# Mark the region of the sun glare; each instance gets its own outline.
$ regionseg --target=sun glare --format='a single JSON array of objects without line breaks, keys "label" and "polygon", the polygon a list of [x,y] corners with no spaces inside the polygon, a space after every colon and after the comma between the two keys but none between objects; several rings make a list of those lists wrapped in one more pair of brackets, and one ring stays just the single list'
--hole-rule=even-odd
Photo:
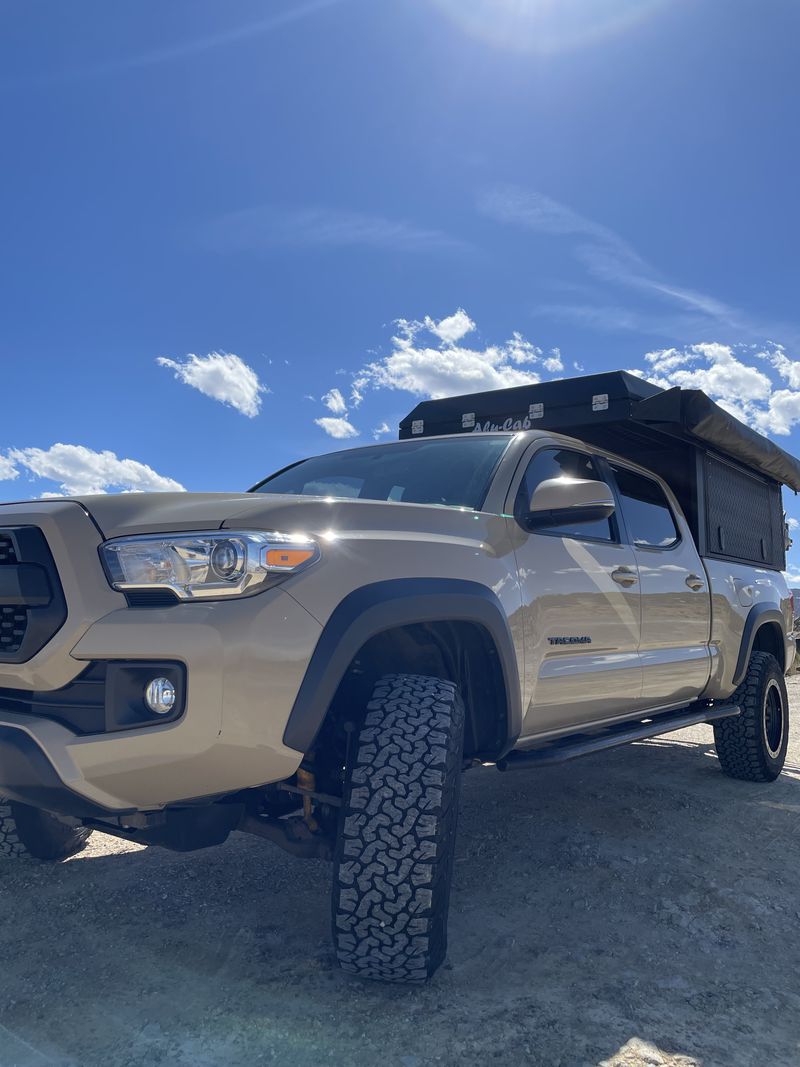
[{"label": "sun glare", "polygon": [[468,33],[493,45],[524,52],[555,53],[595,43],[616,34],[645,19],[657,9],[665,6],[667,0],[431,0],[431,2]]}]

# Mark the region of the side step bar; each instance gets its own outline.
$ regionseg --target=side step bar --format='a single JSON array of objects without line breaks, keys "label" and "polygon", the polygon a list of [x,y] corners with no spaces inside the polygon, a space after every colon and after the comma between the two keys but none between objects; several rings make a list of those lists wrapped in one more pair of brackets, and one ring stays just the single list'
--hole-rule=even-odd
[{"label": "side step bar", "polygon": [[586,732],[552,740],[534,748],[513,751],[496,763],[497,768],[502,771],[554,764],[694,725],[709,723],[722,718],[738,716],[742,711],[738,705],[720,703],[714,704],[694,705],[638,721],[614,724],[590,733]]}]

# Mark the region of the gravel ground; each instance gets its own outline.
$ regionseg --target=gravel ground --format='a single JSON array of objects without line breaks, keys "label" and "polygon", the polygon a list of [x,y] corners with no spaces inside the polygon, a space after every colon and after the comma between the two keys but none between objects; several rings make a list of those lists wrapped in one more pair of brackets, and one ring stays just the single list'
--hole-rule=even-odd
[{"label": "gravel ground", "polygon": [[[335,970],[329,946],[328,870],[323,863],[294,859],[252,838],[236,835],[223,847],[188,855],[139,848],[96,833],[85,853],[58,867],[6,861],[0,864],[0,1067],[218,1067],[356,1065],[394,1067],[491,1063],[573,1067],[757,1067],[800,1064],[800,850],[800,740],[796,731],[783,777],[768,787],[730,781],[719,773],[709,727],[699,727],[559,767],[504,776],[487,769],[466,775],[450,927],[450,960],[428,987],[406,989],[359,983]],[[800,681],[790,681],[795,708],[800,702]]]}]

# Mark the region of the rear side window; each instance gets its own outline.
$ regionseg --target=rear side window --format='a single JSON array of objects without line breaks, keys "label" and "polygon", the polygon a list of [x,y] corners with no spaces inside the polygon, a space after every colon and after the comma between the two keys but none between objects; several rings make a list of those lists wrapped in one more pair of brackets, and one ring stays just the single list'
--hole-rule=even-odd
[{"label": "rear side window", "polygon": [[622,510],[632,541],[636,546],[651,548],[670,548],[679,542],[680,536],[670,505],[660,485],[653,480],[628,469],[611,466],[617,484]]},{"label": "rear side window", "polygon": [[[515,513],[519,515],[527,510],[531,496],[540,483],[557,478],[566,477],[605,482],[591,456],[571,450],[561,449],[546,449],[536,453],[528,466],[517,496]],[[594,522],[577,524],[573,526],[551,527],[538,532],[581,540],[589,540],[613,542],[617,540],[616,525],[612,517]]]}]

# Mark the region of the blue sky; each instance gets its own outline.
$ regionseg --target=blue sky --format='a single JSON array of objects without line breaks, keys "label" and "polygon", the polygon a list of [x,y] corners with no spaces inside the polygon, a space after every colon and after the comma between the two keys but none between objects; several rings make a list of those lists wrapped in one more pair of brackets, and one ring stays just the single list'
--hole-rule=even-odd
[{"label": "blue sky", "polygon": [[[2,261],[0,265],[0,500],[98,488],[240,489],[300,455],[386,436],[421,396],[618,367],[641,370],[662,383],[698,384],[793,452],[800,452],[800,333],[797,200],[800,9],[794,0],[291,0],[42,3],[0,6]],[[788,514],[800,519],[800,504],[787,497]]]}]

